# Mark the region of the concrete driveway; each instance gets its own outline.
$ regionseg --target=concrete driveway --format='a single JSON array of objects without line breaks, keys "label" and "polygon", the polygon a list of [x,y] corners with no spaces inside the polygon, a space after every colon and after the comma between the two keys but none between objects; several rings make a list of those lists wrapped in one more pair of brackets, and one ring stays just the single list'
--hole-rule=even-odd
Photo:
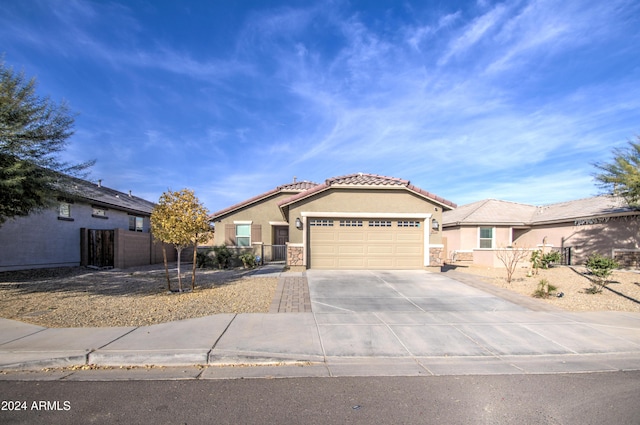
[{"label": "concrete driveway", "polygon": [[318,313],[377,312],[455,312],[488,311],[526,311],[526,308],[439,274],[420,270],[410,271],[351,271],[307,270],[307,276],[313,312]]}]

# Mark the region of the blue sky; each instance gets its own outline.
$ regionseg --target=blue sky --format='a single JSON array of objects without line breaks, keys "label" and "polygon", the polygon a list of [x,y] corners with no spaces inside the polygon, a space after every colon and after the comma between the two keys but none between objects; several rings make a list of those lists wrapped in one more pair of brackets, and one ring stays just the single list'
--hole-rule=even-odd
[{"label": "blue sky", "polygon": [[640,132],[640,4],[637,0],[577,1],[339,1],[308,2],[230,1],[126,1],[0,0],[0,47],[6,65],[38,79],[38,94],[65,101],[76,114],[75,133],[63,158],[73,161],[97,160],[89,179],[102,179],[104,185],[156,201],[165,189],[192,188],[211,213],[296,178],[320,183],[330,177],[360,172],[398,177],[461,205],[488,197],[541,205],[599,194],[593,180],[593,162],[610,160],[612,148],[624,146]]}]

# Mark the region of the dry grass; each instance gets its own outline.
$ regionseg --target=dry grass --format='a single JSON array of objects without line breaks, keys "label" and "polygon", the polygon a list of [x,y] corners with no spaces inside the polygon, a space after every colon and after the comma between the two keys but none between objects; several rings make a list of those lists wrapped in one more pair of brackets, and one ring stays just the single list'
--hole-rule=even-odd
[{"label": "dry grass", "polygon": [[640,312],[640,273],[636,271],[628,271],[620,270],[614,271],[611,281],[603,291],[598,294],[588,294],[586,290],[592,286],[590,279],[583,267],[576,266],[572,267],[561,266],[539,271],[537,276],[528,277],[529,268],[516,269],[511,284],[506,283],[506,270],[501,268],[491,268],[476,266],[457,266],[456,271],[472,274],[478,276],[485,282],[529,296],[533,295],[541,279],[547,279],[549,283],[557,287],[557,292],[563,292],[563,297],[552,296],[544,301],[569,311],[619,311]]}]

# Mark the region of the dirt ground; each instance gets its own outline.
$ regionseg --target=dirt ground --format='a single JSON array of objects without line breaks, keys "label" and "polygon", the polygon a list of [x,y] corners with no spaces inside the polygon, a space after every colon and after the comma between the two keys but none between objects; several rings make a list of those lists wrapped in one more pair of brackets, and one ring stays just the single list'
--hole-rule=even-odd
[{"label": "dirt ground", "polygon": [[[276,291],[277,278],[247,277],[248,271],[240,269],[227,271],[213,270],[198,270],[196,290],[182,293],[168,292],[164,269],[161,265],[133,269],[99,271],[82,268],[62,268],[0,273],[0,317],[48,327],[84,327],[141,326],[222,313],[267,313]],[[455,270],[472,274],[489,283],[529,296],[533,294],[540,279],[546,279],[563,293],[562,297],[553,296],[543,301],[570,311],[621,311],[640,312],[640,273],[631,271],[615,271],[608,289],[599,294],[587,294],[585,290],[591,286],[583,268],[556,267],[540,271],[539,276],[527,277],[527,269],[518,269],[511,284],[505,282],[505,269],[459,266]],[[170,271],[173,289],[177,289],[177,275],[174,264]],[[185,273],[183,287],[190,288],[191,282],[190,273]]]}]

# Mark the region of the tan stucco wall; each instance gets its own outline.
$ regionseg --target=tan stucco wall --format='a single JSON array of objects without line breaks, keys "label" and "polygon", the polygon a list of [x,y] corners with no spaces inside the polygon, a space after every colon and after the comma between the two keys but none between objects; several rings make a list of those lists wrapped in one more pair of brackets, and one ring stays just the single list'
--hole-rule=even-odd
[{"label": "tan stucco wall", "polygon": [[252,224],[257,224],[261,225],[262,231],[262,242],[265,244],[273,244],[273,229],[270,222],[283,222],[285,221],[277,205],[278,202],[293,195],[293,193],[280,193],[260,201],[226,216],[221,221],[215,221],[215,232],[214,241],[215,245],[225,244],[225,224],[234,224],[234,221],[252,221]]},{"label": "tan stucco wall", "polygon": [[[292,243],[303,243],[303,230],[295,228],[295,218],[302,218],[302,212],[337,212],[360,213],[406,213],[429,214],[441,224],[442,220],[442,207],[425,199],[404,190],[386,189],[349,189],[335,188],[308,198],[292,206],[289,211],[290,232],[289,236]],[[430,232],[429,244],[442,244],[442,233],[441,229],[436,232]],[[424,226],[432,226],[429,221]]]}]

